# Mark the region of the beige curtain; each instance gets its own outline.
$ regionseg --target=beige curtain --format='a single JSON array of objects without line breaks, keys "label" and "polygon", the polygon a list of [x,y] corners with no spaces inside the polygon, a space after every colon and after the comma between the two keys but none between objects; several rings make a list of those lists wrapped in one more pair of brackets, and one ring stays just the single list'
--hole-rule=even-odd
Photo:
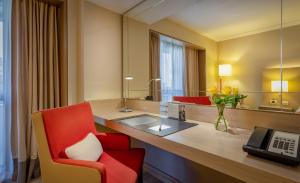
[{"label": "beige curtain", "polygon": [[154,101],[160,101],[161,99],[160,82],[158,81],[153,80],[159,78],[160,78],[160,43],[159,34],[154,32],[150,32],[150,77],[149,81],[150,81],[149,85],[150,89],[150,96],[152,96]]},{"label": "beige curtain", "polygon": [[38,171],[37,150],[35,139],[32,130],[31,113],[48,108],[58,107],[62,105],[61,101],[62,99],[60,87],[61,80],[63,73],[61,73],[60,64],[59,50],[58,20],[57,16],[58,14],[56,6],[50,5],[37,0],[13,0],[12,19],[12,92],[12,151],[15,162],[15,167],[13,179],[19,183],[29,182],[33,173]]},{"label": "beige curtain", "polygon": [[205,51],[190,47],[186,47],[185,50],[185,96],[198,96],[205,95],[206,86],[205,71]]}]

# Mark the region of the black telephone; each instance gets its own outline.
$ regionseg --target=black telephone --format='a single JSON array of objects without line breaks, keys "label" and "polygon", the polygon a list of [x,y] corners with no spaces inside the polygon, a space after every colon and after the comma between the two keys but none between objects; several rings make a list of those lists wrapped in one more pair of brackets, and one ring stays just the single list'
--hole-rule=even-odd
[{"label": "black telephone", "polygon": [[294,166],[299,165],[300,161],[300,152],[299,145],[300,139],[300,134],[278,131],[271,129],[259,127],[255,127],[255,128],[247,144],[243,146],[243,150],[247,152],[252,155],[257,156],[285,164]]}]

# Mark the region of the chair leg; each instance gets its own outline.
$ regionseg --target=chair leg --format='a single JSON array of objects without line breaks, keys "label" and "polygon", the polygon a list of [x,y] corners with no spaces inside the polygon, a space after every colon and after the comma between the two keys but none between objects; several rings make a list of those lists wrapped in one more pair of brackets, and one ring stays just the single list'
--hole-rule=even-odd
[{"label": "chair leg", "polygon": [[138,177],[138,183],[143,183],[143,169],[142,169]]}]

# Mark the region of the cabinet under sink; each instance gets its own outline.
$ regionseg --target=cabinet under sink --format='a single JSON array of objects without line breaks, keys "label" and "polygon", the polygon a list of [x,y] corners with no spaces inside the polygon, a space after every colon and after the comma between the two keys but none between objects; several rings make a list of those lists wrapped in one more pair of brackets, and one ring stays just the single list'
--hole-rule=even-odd
[{"label": "cabinet under sink", "polygon": [[177,132],[198,125],[195,123],[191,123],[177,120],[177,119],[159,117],[146,114],[142,114],[144,115],[140,115],[132,117],[123,118],[115,120],[115,121],[134,128],[140,130],[159,136],[164,136],[172,134]]}]

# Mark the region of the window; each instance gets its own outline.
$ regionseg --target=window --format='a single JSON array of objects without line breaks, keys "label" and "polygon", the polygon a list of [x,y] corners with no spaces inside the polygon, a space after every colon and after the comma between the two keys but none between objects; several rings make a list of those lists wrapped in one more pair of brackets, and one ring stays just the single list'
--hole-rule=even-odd
[{"label": "window", "polygon": [[161,99],[163,103],[172,101],[174,95],[175,96],[183,96],[184,94],[184,48],[183,44],[179,41],[178,41],[162,35],[160,37],[160,66],[161,88],[161,93],[162,97]]},{"label": "window", "polygon": [[11,109],[9,104],[11,103],[10,94],[10,42],[11,44],[10,37],[10,32],[11,5],[11,1],[5,0],[0,0],[0,183],[7,179],[10,179],[13,170],[13,166],[11,150],[10,138],[11,134],[10,135],[11,115]]},{"label": "window", "polygon": [[3,74],[3,23],[0,19],[0,104],[2,103],[3,99],[3,93],[4,95],[3,88],[4,88],[3,85],[3,77],[4,79]]},{"label": "window", "polygon": [[[3,80],[4,76],[3,61],[3,30],[2,11],[2,1],[0,0],[0,129],[1,127],[0,132],[0,149],[1,153],[6,149],[5,148],[5,144],[6,142],[2,140],[6,138],[3,136],[4,132],[4,115],[4,100],[3,102],[4,96],[4,88],[3,84],[4,84]],[[4,156],[1,154],[0,159],[0,182],[2,182],[4,180],[5,176],[5,156]]]}]

